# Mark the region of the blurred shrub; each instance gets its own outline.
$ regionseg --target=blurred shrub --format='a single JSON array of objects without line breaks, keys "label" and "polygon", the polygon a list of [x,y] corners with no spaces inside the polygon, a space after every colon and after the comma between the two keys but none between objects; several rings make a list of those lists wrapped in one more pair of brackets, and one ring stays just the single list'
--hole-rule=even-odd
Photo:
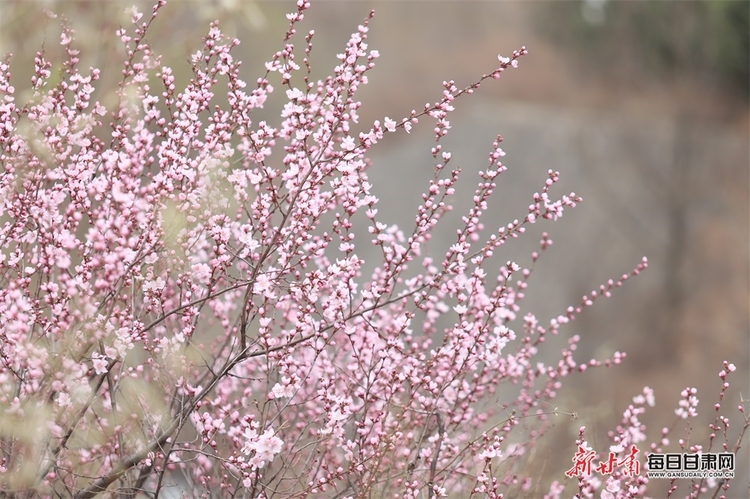
[{"label": "blurred shrub", "polygon": [[538,4],[535,16],[541,31],[557,43],[569,44],[585,61],[601,69],[614,71],[619,78],[653,78],[686,77],[694,79],[695,83],[714,86],[724,89],[732,87],[746,98],[750,73],[749,62],[750,2],[708,0],[677,2],[668,2],[652,0],[635,2],[616,2],[605,0],[584,0],[577,2],[554,2]]}]

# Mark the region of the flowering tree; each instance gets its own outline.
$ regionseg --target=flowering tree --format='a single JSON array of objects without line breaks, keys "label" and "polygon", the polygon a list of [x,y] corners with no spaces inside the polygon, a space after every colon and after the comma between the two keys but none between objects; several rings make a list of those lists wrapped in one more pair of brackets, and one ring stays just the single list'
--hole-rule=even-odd
[{"label": "flowering tree", "polygon": [[[376,121],[367,132],[354,133],[360,103],[354,98],[379,54],[366,46],[369,18],[351,37],[330,78],[312,82],[309,63],[313,31],[304,36],[303,55],[295,44],[296,28],[310,4],[299,0],[280,50],[266,65],[266,72],[249,91],[231,51],[240,41],[227,39],[214,23],[191,61],[193,80],[179,92],[171,68],[163,67],[146,42],[147,30],[166,2],[160,0],[146,21],[134,7],[132,31],[117,31],[127,54],[114,108],[91,100],[99,70],[81,71],[71,28],[64,22],[61,43],[68,55],[57,80],[43,51],[37,54],[30,102],[18,105],[7,61],[0,65],[0,436],[0,489],[20,497],[93,497],[106,491],[122,497],[156,497],[179,484],[184,495],[228,497],[499,497],[506,490],[529,490],[534,472],[522,470],[525,453],[544,433],[549,407],[566,376],[619,363],[625,354],[579,364],[572,356],[580,337],[573,336],[554,363],[541,362],[545,338],[647,265],[645,259],[630,273],[601,286],[547,325],[519,309],[531,271],[509,261],[498,269],[490,260],[495,250],[539,220],[556,220],[580,200],[574,193],[553,199],[550,192],[560,175],[551,170],[520,219],[488,231],[481,221],[497,179],[505,170],[498,136],[454,243],[437,257],[426,249],[432,233],[448,209],[461,174],[442,147],[454,101],[519,64],[524,47],[463,90],[446,81],[442,99],[401,119]],[[388,133],[408,132],[422,118],[435,122],[434,173],[408,231],[379,221],[376,197],[366,175],[368,150]],[[603,487],[602,498],[643,496],[647,479],[618,471],[606,483],[582,476],[573,484],[583,496]],[[617,460],[645,437],[637,417],[652,397],[648,390],[631,406],[612,437]],[[279,125],[254,120],[253,110],[264,107],[275,80],[286,96]],[[698,399],[688,390],[678,416],[692,416]],[[717,403],[717,429],[728,449],[727,420]],[[362,253],[377,259],[374,272],[364,277]],[[498,387],[510,387],[513,396],[493,405]],[[519,437],[515,430],[523,419],[535,428]],[[549,496],[558,498],[564,487],[556,481]],[[582,428],[578,447],[587,450]],[[540,250],[552,244],[545,233]],[[722,381],[734,367],[726,363]]]}]

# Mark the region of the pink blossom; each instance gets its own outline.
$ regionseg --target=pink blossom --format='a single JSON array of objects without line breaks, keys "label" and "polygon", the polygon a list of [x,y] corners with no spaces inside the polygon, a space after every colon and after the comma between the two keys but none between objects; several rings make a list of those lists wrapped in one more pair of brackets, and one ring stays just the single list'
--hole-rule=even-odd
[{"label": "pink blossom", "polygon": [[679,402],[679,407],[674,411],[680,418],[685,419],[697,416],[697,411],[698,399],[694,396],[697,391],[695,388],[687,388],[680,393],[683,398]]},{"label": "pink blossom", "polygon": [[389,132],[395,132],[396,130],[396,122],[388,117],[385,117],[384,122],[384,124],[386,128]]},{"label": "pink blossom", "polygon": [[276,455],[280,453],[283,447],[283,442],[280,438],[276,437],[273,429],[269,428],[260,435],[253,429],[247,430],[244,435],[245,441],[242,450],[243,455],[249,456],[248,463],[253,468],[258,469],[262,468],[269,462],[273,460]]},{"label": "pink blossom", "polygon": [[[10,85],[11,65],[0,61],[0,216],[0,342],[0,420],[27,423],[46,430],[31,438],[3,427],[0,487],[33,497],[121,495],[137,490],[155,496],[177,482],[188,483],[194,496],[493,497],[546,490],[535,470],[525,469],[545,433],[559,390],[573,377],[622,363],[627,357],[619,351],[604,359],[579,359],[582,335],[566,334],[564,326],[648,266],[645,258],[629,273],[601,284],[550,321],[532,313],[524,300],[534,264],[553,243],[545,232],[527,263],[496,259],[509,240],[522,237],[530,224],[553,222],[582,200],[574,192],[555,194],[561,173],[550,169],[521,211],[502,221],[492,215],[493,195],[506,168],[500,135],[490,142],[486,166],[471,180],[444,138],[462,123],[454,111],[484,83],[515,67],[527,49],[521,48],[461,89],[452,79],[422,109],[372,123],[359,123],[359,93],[380,54],[368,46],[369,16],[348,38],[329,76],[314,81],[310,58],[315,31],[302,29],[310,3],[300,0],[286,19],[287,32],[260,74],[249,78],[233,50],[239,43],[211,22],[202,40],[187,41],[189,78],[179,78],[151,49],[152,25],[166,2],[158,0],[149,14],[127,9],[132,25],[114,32],[122,59],[109,61],[102,73],[116,68],[113,88],[103,88],[98,69],[82,69],[72,27],[62,24],[61,62],[36,54],[29,89]],[[416,211],[399,226],[382,216],[381,194],[368,178],[371,148],[401,126],[408,134],[422,119],[434,137],[426,152],[435,169],[415,201]],[[649,437],[641,415],[655,403],[653,390],[645,388],[623,412],[605,447],[622,461]],[[646,481],[614,471],[606,483],[593,476],[577,482],[579,495],[620,498],[645,495]],[[729,448],[722,403],[736,366],[724,362],[709,446],[689,441],[690,449]],[[469,200],[451,240],[444,244],[434,237],[459,194]],[[696,389],[685,390],[676,413],[685,418],[697,415]],[[572,448],[596,454],[581,428]],[[563,497],[564,484],[553,482],[546,497]],[[560,335],[559,349],[550,351],[549,335]],[[652,447],[670,444],[668,429]],[[281,87],[280,103],[269,96]]]},{"label": "pink blossom", "polygon": [[101,355],[97,352],[92,352],[92,361],[93,367],[96,373],[100,375],[106,373],[108,370],[108,362],[106,357]]}]

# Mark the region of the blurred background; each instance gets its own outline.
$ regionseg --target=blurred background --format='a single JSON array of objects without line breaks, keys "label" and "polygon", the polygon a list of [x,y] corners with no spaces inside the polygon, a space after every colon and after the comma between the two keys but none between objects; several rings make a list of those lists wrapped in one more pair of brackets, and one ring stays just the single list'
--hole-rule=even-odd
[{"label": "blurred background", "polygon": [[[559,396],[558,410],[579,413],[577,422],[559,415],[546,441],[554,453],[540,451],[529,457],[530,474],[560,481],[571,464],[578,427],[586,424],[590,444],[599,452],[607,452],[606,431],[615,427],[628,403],[646,384],[656,391],[657,406],[643,418],[652,437],[673,424],[680,391],[689,385],[698,388],[699,418],[692,421],[691,441],[703,442],[719,391],[722,360],[737,364],[725,408],[750,398],[749,179],[748,47],[750,3],[742,1],[457,1],[314,2],[299,32],[314,28],[313,77],[328,75],[352,31],[375,8],[368,44],[382,54],[361,93],[361,128],[385,116],[398,119],[441,97],[443,79],[463,87],[496,68],[498,53],[507,56],[524,44],[529,51],[518,68],[486,83],[475,95],[457,101],[444,147],[464,172],[454,213],[432,244],[437,255],[451,244],[458,218],[465,212],[476,182],[474,172],[485,168],[493,139],[502,134],[508,172],[502,175],[485,224],[490,229],[524,216],[533,192],[540,190],[549,168],[562,172],[558,196],[574,190],[585,201],[557,223],[538,223],[523,238],[503,247],[498,258],[528,265],[543,230],[556,242],[536,266],[523,307],[546,322],[606,280],[628,272],[646,255],[650,269],[563,329],[563,337],[582,336],[577,361],[627,351],[624,365],[571,379]],[[44,8],[67,17],[76,31],[84,66],[101,67],[104,87],[118,80],[122,55],[114,30],[131,24],[124,11],[133,1],[6,1],[0,2],[0,54],[12,52],[13,81],[22,99],[31,72],[34,53],[44,46],[50,60],[60,63],[59,22],[44,15]],[[172,1],[162,11],[147,39],[178,76],[178,88],[190,77],[187,58],[198,49],[209,22],[218,18],[225,33],[243,40],[235,53],[244,63],[245,77],[250,84],[263,73],[263,64],[280,48],[293,2],[253,2],[241,0]],[[413,213],[432,173],[432,123],[425,119],[409,134],[392,134],[372,151],[371,178],[383,220],[411,228]],[[730,498],[748,496],[748,452],[742,449]],[[271,104],[262,117],[278,123],[278,109]],[[681,421],[674,428],[672,438],[683,436]],[[740,415],[728,409],[738,431]],[[135,2],[147,14],[151,3]]]}]

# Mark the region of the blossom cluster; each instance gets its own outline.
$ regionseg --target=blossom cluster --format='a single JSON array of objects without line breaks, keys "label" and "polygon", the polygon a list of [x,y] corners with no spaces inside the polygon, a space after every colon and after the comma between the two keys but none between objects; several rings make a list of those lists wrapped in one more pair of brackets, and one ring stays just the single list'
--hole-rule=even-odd
[{"label": "blossom cluster", "polygon": [[[125,59],[113,106],[94,99],[100,70],[81,70],[72,27],[63,21],[60,41],[67,56],[57,76],[42,50],[36,55],[29,102],[18,103],[8,60],[0,64],[0,442],[0,489],[21,495],[90,498],[106,491],[129,496],[180,487],[185,495],[228,497],[500,496],[511,487],[528,488],[534,475],[517,470],[545,430],[545,411],[569,375],[620,363],[625,356],[579,362],[573,358],[580,337],[574,335],[552,363],[544,339],[647,266],[645,258],[632,272],[603,285],[547,324],[520,309],[532,270],[509,260],[498,268],[491,256],[533,223],[554,221],[582,200],[574,193],[552,197],[560,173],[550,170],[522,217],[499,227],[485,228],[488,201],[505,169],[500,136],[493,145],[454,243],[441,251],[428,245],[463,177],[440,141],[450,130],[455,101],[519,64],[523,47],[464,89],[446,81],[441,99],[400,119],[382,118],[360,132],[356,94],[380,55],[366,44],[371,15],[354,31],[329,78],[314,82],[309,77],[314,31],[307,31],[299,48],[297,31],[310,3],[299,0],[280,49],[265,65],[266,72],[252,84],[243,80],[232,50],[240,43],[211,24],[200,48],[189,58],[193,77],[183,86],[145,41],[148,30],[167,2],[159,0],[147,18],[135,8],[128,10],[133,26],[116,30]],[[406,231],[377,217],[379,199],[367,177],[367,152],[377,143],[430,119],[434,124],[434,177],[426,187],[412,227]],[[267,105],[276,84],[286,97],[277,123],[256,120],[254,111]],[[639,438],[634,422],[642,402],[634,406],[616,445],[623,447]],[[521,418],[538,426],[519,442],[517,428]],[[697,401],[691,391],[680,408],[692,417]],[[363,254],[375,255],[375,271],[365,275]],[[492,405],[500,387],[514,394]],[[553,244],[545,232],[539,251]]]}]

